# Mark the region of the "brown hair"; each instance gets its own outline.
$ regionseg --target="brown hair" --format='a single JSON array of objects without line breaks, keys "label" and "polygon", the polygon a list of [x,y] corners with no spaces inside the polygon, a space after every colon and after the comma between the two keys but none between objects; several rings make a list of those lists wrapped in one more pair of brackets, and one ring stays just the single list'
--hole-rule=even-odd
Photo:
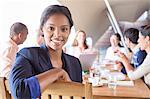
[{"label": "brown hair", "polygon": [[[72,46],[78,46],[78,42],[77,39],[76,39],[79,33],[80,32],[84,33],[86,35],[85,31],[81,30],[79,30],[78,29],[77,34],[73,43]],[[88,46],[85,38],[84,43],[84,48],[87,49],[88,49]]]}]

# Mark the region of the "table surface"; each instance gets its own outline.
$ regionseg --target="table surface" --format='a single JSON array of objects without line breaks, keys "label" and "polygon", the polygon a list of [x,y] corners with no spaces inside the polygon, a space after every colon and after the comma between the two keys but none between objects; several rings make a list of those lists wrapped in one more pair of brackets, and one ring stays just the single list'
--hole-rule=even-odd
[{"label": "table surface", "polygon": [[150,90],[146,85],[141,79],[136,80],[134,82],[134,86],[117,86],[117,88],[115,90],[108,88],[109,87],[105,85],[101,87],[93,87],[93,95],[96,97],[98,97],[93,99],[95,99],[102,97],[115,97],[115,98],[119,97],[123,97],[126,98],[124,97],[137,98],[146,98],[150,99]]}]

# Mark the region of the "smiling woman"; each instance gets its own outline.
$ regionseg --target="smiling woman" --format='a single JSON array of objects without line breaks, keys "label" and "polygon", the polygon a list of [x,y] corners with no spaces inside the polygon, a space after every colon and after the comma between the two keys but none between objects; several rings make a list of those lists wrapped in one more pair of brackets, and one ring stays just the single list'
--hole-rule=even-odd
[{"label": "smiling woman", "polygon": [[56,14],[52,16],[51,17],[49,20],[48,19],[44,26],[42,30],[44,34],[45,41],[47,45],[48,46],[52,49],[54,50],[58,50],[62,48],[66,42],[70,33],[70,26],[66,16],[65,16],[61,14]]},{"label": "smiling woman", "polygon": [[18,52],[18,54],[16,58],[16,61],[12,69],[10,76],[10,84],[12,93],[15,98],[20,99],[27,99],[40,97],[42,92],[46,89],[49,85],[57,80],[73,81],[78,82],[82,82],[82,72],[80,63],[78,59],[72,56],[63,53],[62,48],[66,42],[70,33],[71,27],[73,26],[73,22],[70,11],[67,7],[58,5],[51,5],[46,8],[42,14],[40,22],[40,29],[42,33],[43,31],[45,43],[40,47],[25,48]]}]

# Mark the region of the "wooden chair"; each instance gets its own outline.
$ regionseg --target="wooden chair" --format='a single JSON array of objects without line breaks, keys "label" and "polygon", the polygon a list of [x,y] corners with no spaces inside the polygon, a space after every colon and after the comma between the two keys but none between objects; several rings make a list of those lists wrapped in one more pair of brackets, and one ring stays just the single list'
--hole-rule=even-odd
[{"label": "wooden chair", "polygon": [[8,80],[7,81],[5,77],[0,77],[0,99],[12,99],[10,91],[9,83]]},{"label": "wooden chair", "polygon": [[[93,99],[92,92],[92,87],[91,83],[86,82],[85,84],[78,83],[74,82],[56,82],[52,84],[43,92],[42,97],[42,99]],[[83,98],[84,97],[86,98]]]},{"label": "wooden chair", "polygon": [[[86,99],[93,99],[92,92],[92,87],[91,83],[88,83],[88,82],[85,84],[78,83],[74,82],[56,82],[52,84],[42,93],[42,99],[83,99],[84,96],[85,98]],[[13,96],[12,98],[9,85],[9,81],[4,77],[0,77],[0,99],[13,99]]]}]

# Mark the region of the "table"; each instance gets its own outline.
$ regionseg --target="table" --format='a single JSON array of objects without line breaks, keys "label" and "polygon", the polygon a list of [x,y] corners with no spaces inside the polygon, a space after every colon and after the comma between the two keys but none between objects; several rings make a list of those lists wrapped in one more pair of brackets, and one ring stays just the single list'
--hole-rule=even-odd
[{"label": "table", "polygon": [[116,86],[118,87],[114,90],[108,88],[108,86],[97,87],[93,87],[93,91],[94,99],[120,99],[124,98],[124,99],[128,98],[126,99],[130,99],[139,98],[137,99],[141,98],[145,98],[150,99],[150,90],[146,85],[141,79],[136,80],[134,81],[134,85],[133,87],[121,86]]}]

